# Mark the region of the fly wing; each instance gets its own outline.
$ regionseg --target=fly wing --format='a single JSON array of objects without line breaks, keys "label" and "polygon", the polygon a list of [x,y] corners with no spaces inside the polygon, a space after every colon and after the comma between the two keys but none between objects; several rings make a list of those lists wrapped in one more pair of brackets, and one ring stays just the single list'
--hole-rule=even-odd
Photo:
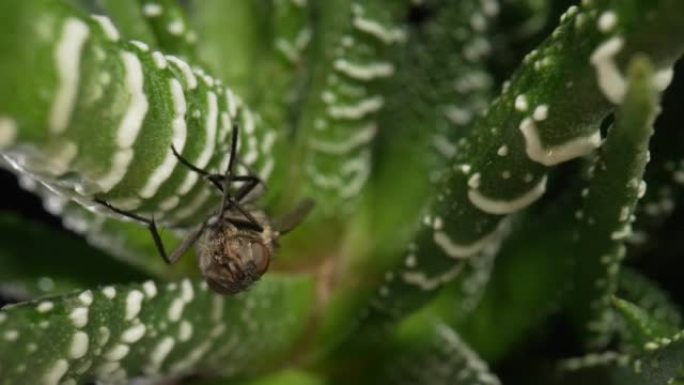
[{"label": "fly wing", "polygon": [[299,225],[310,213],[313,209],[315,205],[314,201],[310,199],[304,199],[299,203],[295,209],[284,215],[272,221],[274,229],[281,234],[285,234],[289,232]]},{"label": "fly wing", "polygon": [[[265,194],[267,190],[265,184],[262,182],[258,182],[254,187],[247,191],[247,192],[244,196],[240,197],[240,203],[249,205],[254,204],[260,200]],[[239,197],[241,195],[241,189],[248,185],[244,184],[235,192],[235,195]]]}]

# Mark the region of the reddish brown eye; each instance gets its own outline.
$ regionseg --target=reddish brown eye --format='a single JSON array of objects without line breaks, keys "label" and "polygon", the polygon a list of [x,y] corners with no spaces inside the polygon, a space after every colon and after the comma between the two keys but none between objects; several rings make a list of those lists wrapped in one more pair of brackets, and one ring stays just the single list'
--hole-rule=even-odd
[{"label": "reddish brown eye", "polygon": [[263,245],[259,243],[255,243],[251,244],[251,251],[252,259],[259,273],[262,274],[267,270],[270,263],[270,251]]}]

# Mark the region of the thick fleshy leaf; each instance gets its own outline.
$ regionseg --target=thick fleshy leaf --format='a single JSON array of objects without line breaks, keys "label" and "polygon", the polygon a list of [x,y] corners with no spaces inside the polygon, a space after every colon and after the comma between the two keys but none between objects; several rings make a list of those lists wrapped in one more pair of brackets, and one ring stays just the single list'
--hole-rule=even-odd
[{"label": "thick fleshy leaf", "polygon": [[630,334],[630,342],[634,344],[631,359],[631,370],[620,370],[617,375],[624,378],[635,379],[635,383],[653,385],[663,385],[672,383],[678,376],[684,368],[684,331],[677,330],[676,326],[665,323],[658,319],[652,317],[650,313],[627,301],[615,299],[614,306],[626,324]]},{"label": "thick fleshy leaf", "polygon": [[151,47],[158,48],[156,39],[143,13],[143,9],[139,5],[139,0],[105,0],[101,1],[87,0],[78,0],[86,3],[91,8],[98,5],[102,7],[102,13],[109,16],[120,31],[123,37],[128,40],[138,40],[150,45]]},{"label": "thick fleshy leaf", "polygon": [[575,288],[571,305],[576,319],[589,336],[590,344],[599,347],[607,342],[613,323],[611,319],[610,298],[617,290],[621,262],[626,253],[624,242],[630,235],[636,205],[645,188],[643,177],[648,158],[649,141],[653,131],[653,125],[658,109],[659,96],[655,88],[655,80],[649,59],[637,56],[631,63],[628,77],[629,85],[612,127],[591,170],[590,180],[586,188],[582,190],[583,204],[576,214],[578,220]]},{"label": "thick fleshy leaf", "polygon": [[651,318],[659,322],[670,325],[676,329],[682,328],[682,315],[681,310],[676,302],[671,297],[671,295],[666,292],[655,282],[632,269],[626,268],[621,272],[618,293],[618,297],[630,302],[645,310]]},{"label": "thick fleshy leaf", "polygon": [[662,319],[654,318],[647,310],[627,301],[615,297],[612,302],[615,309],[626,325],[627,333],[625,342],[628,352],[624,353],[609,352],[589,355],[584,357],[566,360],[561,365],[561,369],[575,373],[593,374],[596,379],[598,375],[605,376],[604,383],[619,385],[667,385],[676,384],[684,366],[684,332],[678,330],[676,325],[665,323]]},{"label": "thick fleshy leaf", "polygon": [[33,223],[4,213],[0,218],[0,232],[3,236],[0,248],[0,293],[7,298],[26,299],[48,294],[61,294],[79,288],[85,288],[103,284],[125,283],[149,279],[147,275],[128,266],[112,260],[102,252],[91,248],[82,240],[72,238],[46,228],[37,223]]},{"label": "thick fleshy leaf", "polygon": [[[377,371],[378,377],[371,383],[396,384],[409,384],[424,385],[435,384],[484,385],[501,385],[499,379],[489,369],[487,365],[461,338],[458,333],[447,325],[436,321],[428,321],[429,329],[422,325],[417,327],[423,331],[415,331],[416,325],[403,325],[396,338],[395,346],[384,366]],[[421,334],[421,338],[416,338],[416,333]]]},{"label": "thick fleshy leaf", "polygon": [[[192,258],[181,259],[181,262],[171,267],[163,261],[156,248],[148,230],[140,223],[109,218],[85,208],[76,202],[70,200],[68,196],[58,194],[30,176],[22,173],[19,177],[20,186],[26,190],[42,198],[43,202],[43,207],[47,212],[60,217],[65,228],[85,238],[90,245],[100,249],[107,254],[140,270],[157,277],[176,277],[193,271],[190,267],[196,263],[188,263]],[[160,235],[167,250],[173,250],[179,243],[178,238],[171,233],[162,230]]]},{"label": "thick fleshy leaf", "polygon": [[[231,91],[203,72],[178,58],[153,51],[144,43],[124,41],[109,20],[84,14],[62,2],[42,0],[3,3],[0,10],[3,15],[13,15],[0,25],[3,42],[0,47],[0,125],[3,141],[0,145],[5,157],[19,173],[32,174],[52,190],[95,210],[103,208],[92,202],[93,198],[105,199],[118,208],[154,217],[161,225],[192,226],[205,218],[218,202],[218,193],[194,172],[183,166],[173,154],[172,145],[191,163],[214,172],[224,172],[229,156],[229,146],[234,122],[242,127],[240,138],[241,165],[255,169],[265,181],[275,165],[270,151],[278,133],[266,127]],[[9,90],[23,90],[20,94]]]},{"label": "thick fleshy leaf", "polygon": [[253,373],[266,368],[288,351],[307,326],[312,306],[313,284],[308,278],[279,277],[272,274],[248,292],[230,297],[220,296],[209,291],[205,284],[186,280],[176,283],[157,285],[151,281],[139,285],[111,286],[5,307],[0,313],[0,384],[26,383],[46,385],[82,383],[87,380],[101,379],[109,383],[126,383],[125,379],[140,376],[180,376],[199,372],[220,374],[224,376]]},{"label": "thick fleshy leaf", "polygon": [[252,88],[256,74],[254,70],[258,65],[258,59],[267,50],[269,13],[265,2],[260,1],[222,0],[193,0],[191,20],[193,28],[197,30],[202,40],[202,44],[198,46],[198,55],[219,78],[223,80],[233,88],[237,94],[250,103],[258,96],[257,91]]},{"label": "thick fleshy leaf", "polygon": [[405,43],[406,37],[401,17],[405,14],[409,1],[400,0],[335,0],[317,3],[318,19],[312,34],[310,60],[317,64],[312,67],[311,80],[302,109],[296,138],[301,157],[292,161],[296,164],[303,164],[302,170],[293,175],[301,194],[323,203],[317,213],[333,217],[346,214],[358,204],[362,189],[368,180],[371,169],[371,144],[378,130],[378,113],[385,105],[386,101],[382,87],[396,75],[396,64],[392,60]]},{"label": "thick fleshy leaf", "polygon": [[[647,166],[645,178],[648,188],[637,209],[637,220],[634,225],[634,233],[628,240],[636,248],[637,254],[642,250],[660,245],[667,244],[667,249],[676,250],[679,246],[676,231],[663,231],[667,222],[677,211],[684,201],[684,154],[681,150],[684,145],[684,130],[681,130],[681,121],[679,117],[680,96],[684,87],[684,82],[680,76],[675,75],[672,84],[668,89],[663,98],[663,113],[657,123],[650,150],[651,160]],[[675,68],[675,72],[684,67],[681,62]]]},{"label": "thick fleshy leaf", "polygon": [[462,337],[487,360],[491,362],[502,359],[525,340],[534,337],[536,333],[552,314],[561,308],[572,285],[572,277],[567,273],[572,266],[574,255],[570,250],[572,228],[570,226],[572,215],[569,204],[565,203],[546,212],[537,211],[521,218],[511,236],[503,243],[491,275],[489,284],[485,287],[482,298],[474,309],[464,315],[454,312],[462,306],[453,302],[468,300],[460,296],[448,297],[450,301],[443,304],[442,314],[450,314]]},{"label": "thick fleshy leaf", "polygon": [[198,37],[196,32],[192,30],[186,13],[179,0],[137,0],[142,15],[145,19],[155,37],[158,49],[168,54],[179,56],[186,60],[196,61],[196,45]]},{"label": "thick fleshy leaf", "polygon": [[[434,191],[432,183],[443,171],[443,167],[454,154],[456,143],[469,133],[475,118],[485,108],[492,95],[494,81],[483,65],[488,58],[489,33],[498,9],[497,3],[472,0],[453,2],[438,0],[414,4],[410,11],[419,21],[407,28],[405,48],[397,55],[395,80],[385,86],[386,107],[379,113],[377,143],[374,147],[374,166],[367,199],[363,208],[367,223],[355,223],[355,233],[366,238],[363,243],[374,245],[372,253],[381,255],[391,253],[395,262],[397,253],[410,238],[416,219]],[[377,256],[361,262],[380,264]],[[368,270],[364,263],[359,269]],[[454,34],[453,29],[459,29],[460,33]]]},{"label": "thick fleshy leaf", "polygon": [[[269,199],[281,200],[284,193],[287,200],[298,198],[287,195],[298,186],[292,183],[290,173],[302,166],[290,159],[295,155],[291,138],[297,127],[311,71],[309,56],[313,31],[313,15],[318,3],[284,0],[268,1],[212,0],[191,1],[191,20],[202,43],[198,47],[200,59],[204,62],[240,96],[261,115],[266,123],[287,134],[273,145],[274,157],[284,160],[275,164],[269,187]],[[317,207],[323,207],[328,203],[318,200]],[[283,209],[287,210],[292,202],[288,202]]]},{"label": "thick fleshy leaf", "polygon": [[251,380],[237,381],[217,380],[193,382],[188,385],[296,385],[325,385],[327,382],[320,377],[314,374],[299,370],[292,369],[268,375],[264,375]]},{"label": "thick fleshy leaf", "polygon": [[374,310],[377,314],[391,317],[404,314],[433,297],[436,290],[458,273],[465,259],[494,252],[500,235],[499,228],[504,218],[525,208],[540,198],[546,190],[548,172],[561,163],[589,154],[601,143],[599,124],[624,98],[627,83],[621,69],[628,58],[635,52],[647,52],[666,76],[671,65],[684,49],[684,42],[673,37],[683,27],[678,18],[684,16],[684,3],[672,0],[650,1],[642,0],[627,3],[604,1],[585,2],[579,7],[571,7],[561,19],[561,25],[540,47],[528,55],[522,66],[484,115],[476,121],[474,130],[456,149],[452,167],[436,190],[437,197],[428,209],[415,241],[405,253],[408,266],[403,266],[388,274],[389,280],[379,288]]},{"label": "thick fleshy leaf", "polygon": [[678,330],[677,325],[672,325],[655,318],[647,311],[627,301],[617,298],[613,298],[612,303],[613,306],[624,321],[626,325],[627,339],[628,344],[627,348],[632,351],[652,350],[659,344],[651,342],[669,338],[669,337],[676,334]]},{"label": "thick fleshy leaf", "polygon": [[[492,85],[492,80],[481,66],[486,61],[488,43],[488,26],[498,9],[497,3],[492,1],[468,0],[455,4],[445,1],[426,2],[412,7],[412,11],[419,15],[424,11],[427,18],[407,31],[405,49],[398,55],[396,81],[384,87],[387,103],[386,110],[380,113],[379,126],[381,131],[376,151],[378,163],[369,195],[365,201],[345,248],[353,257],[347,263],[354,276],[370,276],[371,279],[358,280],[354,278],[344,282],[340,297],[341,308],[352,303],[350,313],[359,314],[358,301],[363,301],[377,289],[377,283],[394,278],[397,285],[402,285],[401,272],[387,273],[390,269],[402,262],[408,269],[423,268],[418,256],[411,251],[404,253],[405,246],[413,237],[420,212],[435,191],[430,185],[431,173],[439,175],[452,153],[458,140],[469,131],[470,125],[481,110]],[[408,296],[431,295],[442,282],[438,279],[434,280],[419,271],[411,272],[406,292]],[[374,302],[380,306],[400,295],[393,287],[383,286]],[[459,26],[460,33],[452,34],[453,26]],[[330,328],[351,326],[331,323]],[[455,272],[445,272],[446,279]]]}]

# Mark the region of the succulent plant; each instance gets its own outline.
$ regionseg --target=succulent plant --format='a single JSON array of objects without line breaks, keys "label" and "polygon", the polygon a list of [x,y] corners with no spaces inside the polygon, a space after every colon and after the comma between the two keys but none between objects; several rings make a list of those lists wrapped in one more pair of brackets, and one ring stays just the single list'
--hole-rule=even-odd
[{"label": "succulent plant", "polygon": [[[683,253],[681,204],[684,197],[684,143],[678,107],[684,92],[675,63],[684,52],[684,3],[679,0],[584,0],[579,4],[558,0],[321,0],[25,0],[0,2],[0,156],[7,193],[0,224],[0,384],[76,385],[81,384],[480,384],[684,384],[684,349],[678,257]],[[216,208],[258,214],[261,234],[304,199],[315,202],[314,211],[291,233],[264,237],[275,246],[269,271],[245,290],[228,296],[212,291],[190,250],[175,264],[167,265],[157,251],[159,241],[170,250],[208,223],[224,220]],[[233,158],[235,174],[261,179],[245,210],[231,197],[246,179],[223,177]],[[162,231],[159,240],[150,236],[144,224],[153,224]],[[14,191],[14,176],[26,193]]]}]

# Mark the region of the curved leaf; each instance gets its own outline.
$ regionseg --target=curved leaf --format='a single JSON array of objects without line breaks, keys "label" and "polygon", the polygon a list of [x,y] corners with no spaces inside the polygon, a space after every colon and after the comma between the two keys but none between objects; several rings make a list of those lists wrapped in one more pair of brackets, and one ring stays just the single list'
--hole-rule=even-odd
[{"label": "curved leaf", "polygon": [[[216,172],[223,172],[229,156],[230,133],[235,122],[242,126],[240,142],[241,164],[257,170],[265,181],[273,169],[274,159],[269,155],[278,133],[268,128],[227,88],[198,69],[175,57],[152,51],[144,43],[122,41],[117,30],[106,19],[89,17],[60,2],[45,0],[4,3],[0,12],[17,16],[0,26],[3,38],[0,48],[0,110],[3,154],[19,172],[32,174],[49,187],[94,210],[102,208],[91,201],[95,197],[106,200],[120,208],[156,218],[160,224],[179,226],[196,225],[218,203],[218,195],[197,174],[182,166],[171,151],[172,143],[184,158],[198,166]],[[23,89],[19,95],[8,90]]]},{"label": "curved leaf", "polygon": [[624,99],[616,115],[616,122],[610,130],[593,167],[590,183],[582,192],[583,204],[578,212],[576,284],[571,305],[577,320],[593,339],[592,344],[597,346],[606,343],[612,324],[610,307],[610,298],[617,289],[621,262],[626,254],[624,240],[630,236],[635,207],[644,187],[642,179],[648,159],[649,142],[658,109],[659,96],[654,88],[654,79],[649,59],[637,56],[632,62],[629,71],[629,85]]},{"label": "curved leaf", "polygon": [[137,0],[141,9],[141,13],[145,18],[153,33],[156,38],[157,44],[160,50],[168,54],[176,55],[188,60],[196,61],[196,56],[195,51],[198,37],[196,32],[192,30],[187,16],[181,5],[179,0]]},{"label": "curved leaf", "polygon": [[407,264],[388,274],[388,281],[382,284],[374,301],[374,312],[382,318],[400,316],[424,303],[434,296],[435,291],[457,274],[465,259],[477,257],[483,253],[495,252],[501,223],[509,215],[517,212],[539,199],[546,190],[548,174],[557,165],[593,151],[600,143],[599,124],[615,107],[612,102],[621,102],[626,83],[618,67],[635,51],[648,53],[665,74],[669,74],[669,67],[684,49],[684,40],[672,37],[684,31],[677,20],[684,15],[684,3],[672,0],[650,1],[639,0],[628,3],[604,1],[585,2],[581,7],[571,7],[562,18],[560,26],[540,47],[528,56],[521,67],[483,116],[476,121],[474,131],[457,147],[452,167],[444,177],[436,191],[437,195],[428,209],[414,243],[405,252]]},{"label": "curved leaf", "polygon": [[378,113],[385,105],[382,85],[392,79],[396,72],[396,66],[392,59],[405,41],[405,32],[399,20],[407,7],[407,1],[337,0],[317,3],[318,21],[313,30],[310,59],[315,65],[312,69],[310,87],[307,92],[297,133],[297,146],[301,149],[300,158],[292,160],[296,164],[302,164],[302,169],[292,173],[302,194],[323,203],[318,213],[333,216],[349,212],[358,202],[360,194],[368,179],[370,172],[371,156],[370,145],[378,129]]},{"label": "curved leaf", "polygon": [[102,253],[86,245],[83,241],[64,236],[35,223],[3,213],[0,217],[0,233],[4,236],[0,245],[0,289],[5,295],[10,294],[15,298],[25,299],[47,294],[60,294],[74,289],[90,287],[100,284],[125,283],[145,280],[149,276],[112,260]]},{"label": "curved leaf", "polygon": [[[458,333],[447,325],[439,322],[429,322],[430,328],[421,332],[428,334],[411,342],[406,331],[400,332],[397,340],[402,341],[391,354],[385,366],[378,371],[380,375],[378,380],[372,383],[425,385],[432,384],[486,385],[500,385],[501,383],[497,376],[491,372],[487,365],[461,338]],[[409,334],[417,332],[413,330]]]},{"label": "curved leaf", "polygon": [[58,297],[43,298],[34,302],[4,307],[0,314],[0,384],[26,383],[50,385],[61,383],[81,383],[87,380],[100,379],[113,383],[125,383],[125,379],[140,376],[178,376],[199,372],[219,374],[226,376],[256,372],[267,368],[291,349],[292,345],[306,328],[312,307],[313,284],[309,279],[277,277],[272,274],[249,291],[229,298],[209,292],[205,283],[194,283],[188,280],[162,285],[149,281],[139,285],[109,286]]}]

